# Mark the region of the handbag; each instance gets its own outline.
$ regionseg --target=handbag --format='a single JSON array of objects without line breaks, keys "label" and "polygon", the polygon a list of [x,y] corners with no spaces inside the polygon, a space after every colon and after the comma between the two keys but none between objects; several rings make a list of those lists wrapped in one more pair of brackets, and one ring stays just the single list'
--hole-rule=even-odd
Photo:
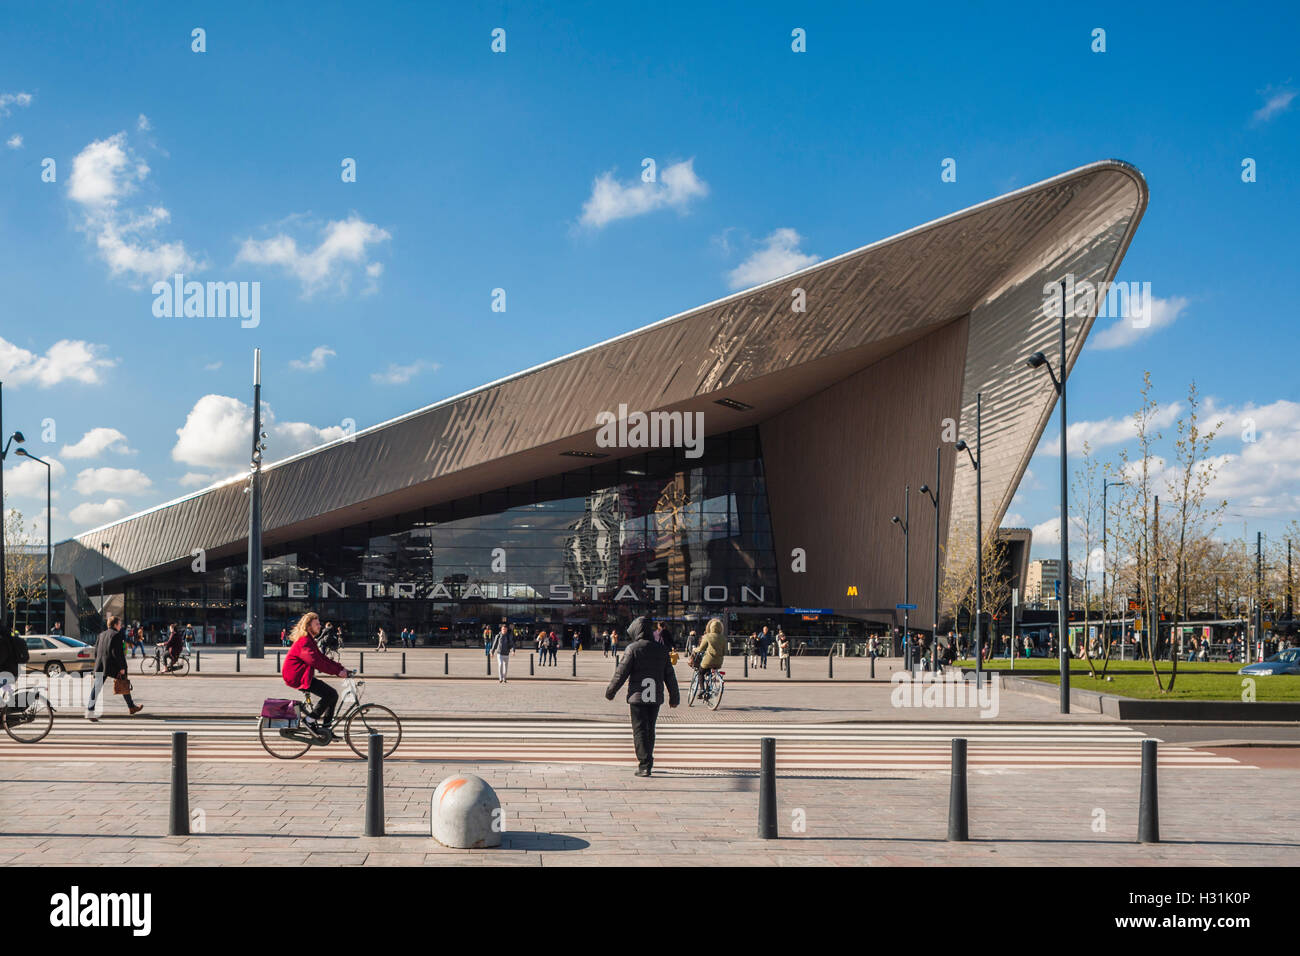
[{"label": "handbag", "polygon": [[121,677],[115,677],[114,680],[113,690],[116,695],[128,695],[131,691],[132,685],[128,678]]}]

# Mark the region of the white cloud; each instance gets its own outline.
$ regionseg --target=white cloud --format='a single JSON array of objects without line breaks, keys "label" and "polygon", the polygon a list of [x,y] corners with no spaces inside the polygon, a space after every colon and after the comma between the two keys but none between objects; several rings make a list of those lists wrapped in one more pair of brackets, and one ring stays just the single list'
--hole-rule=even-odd
[{"label": "white cloud", "polygon": [[579,224],[596,230],[615,220],[637,216],[665,207],[675,208],[680,212],[685,210],[693,200],[707,195],[710,187],[695,174],[692,159],[668,166],[659,171],[656,182],[643,182],[639,176],[628,184],[619,184],[611,171],[603,173],[594,180],[591,194],[584,204]]},{"label": "white cloud", "polygon": [[[1082,421],[1069,425],[1067,433],[1068,453],[1072,455],[1081,454],[1086,441],[1093,455],[1106,448],[1132,441],[1137,437],[1135,421],[1132,415],[1095,421]],[[1184,409],[1183,403],[1175,401],[1159,408],[1148,424],[1148,432],[1153,433],[1171,427]],[[1049,438],[1045,436],[1040,442],[1036,454],[1054,458],[1059,456],[1059,434]],[[1202,427],[1213,424],[1217,417],[1212,415],[1207,401],[1201,417]],[[1037,482],[1034,487],[1042,488],[1041,482]]]},{"label": "white cloud", "polygon": [[0,118],[9,116],[12,112],[12,107],[25,107],[29,106],[33,98],[30,93],[22,92],[17,93],[8,93],[0,94]]},{"label": "white cloud", "polygon": [[120,469],[109,467],[83,469],[79,473],[75,481],[75,489],[80,495],[91,496],[103,493],[137,495],[152,489],[152,481],[143,472],[136,469]]},{"label": "white cloud", "polygon": [[1011,528],[1024,527],[1026,524],[1026,519],[1020,513],[1007,513],[1002,520],[1001,526],[1005,528]]},{"label": "white cloud", "polygon": [[297,370],[313,372],[324,370],[327,359],[337,354],[333,349],[327,346],[321,345],[313,349],[308,358],[304,359],[294,359],[289,362],[290,367]]},{"label": "white cloud", "polygon": [[5,142],[9,149],[17,149],[22,147],[23,143],[23,137],[19,134],[14,134]]},{"label": "white cloud", "polygon": [[96,526],[112,521],[124,515],[128,509],[126,501],[119,498],[112,498],[100,503],[86,502],[72,509],[69,515],[72,521],[80,525]]},{"label": "white cloud", "polygon": [[222,361],[217,361],[215,362],[209,363],[204,366],[204,370],[212,371],[219,370],[222,366]]},{"label": "white cloud", "polygon": [[363,267],[372,280],[378,276],[369,270],[373,264],[368,261],[368,247],[391,238],[390,233],[374,224],[365,222],[354,214],[347,220],[332,221],[327,224],[320,244],[313,250],[300,249],[295,238],[283,233],[264,240],[245,239],[235,260],[256,265],[279,266],[301,283],[303,295],[309,297],[331,285],[345,292],[354,266]]},{"label": "white cloud", "polygon": [[792,228],[778,228],[764,240],[764,245],[728,274],[728,284],[731,289],[748,288],[799,270],[819,261],[819,256],[801,252],[798,247],[803,238]]},{"label": "white cloud", "polygon": [[[1041,546],[1054,545],[1059,549],[1060,541],[1060,520],[1059,515],[1033,526],[1032,531],[1032,548],[1036,553]],[[1071,542],[1076,543],[1082,539],[1083,533],[1083,524],[1080,518],[1071,515],[1070,522],[1070,530]]]},{"label": "white cloud", "polygon": [[148,118],[145,114],[141,113],[138,117],[136,127],[138,131],[145,132],[152,130],[152,126]]},{"label": "white cloud", "polygon": [[402,365],[391,362],[387,369],[381,372],[372,373],[371,378],[374,383],[386,385],[398,385],[407,383],[416,375],[426,370],[435,371],[440,368],[440,364],[425,360],[418,360],[410,364]]},{"label": "white cloud", "polygon": [[1173,324],[1188,305],[1188,300],[1183,297],[1161,298],[1152,296],[1143,315],[1122,317],[1109,326],[1089,338],[1088,343],[1094,349],[1105,350],[1126,347],[1159,329]]},{"label": "white cloud", "polygon": [[216,476],[198,472],[188,472],[179,479],[179,484],[185,487],[204,487],[214,483],[218,480]]},{"label": "white cloud", "polygon": [[[241,400],[224,395],[208,394],[199,399],[188,414],[184,425],[177,430],[178,439],[170,454],[175,461],[201,468],[219,469],[231,474],[246,470],[250,458],[252,435],[252,407]],[[278,460],[327,442],[346,437],[342,426],[318,427],[302,422],[276,423],[270,407],[263,402],[263,428],[269,434],[267,461]]]},{"label": "white cloud", "polygon": [[156,279],[176,273],[199,269],[202,265],[186,251],[183,242],[156,242],[145,237],[170,220],[170,212],[162,206],[150,206],[141,213],[123,209],[121,204],[149,174],[149,167],[131,153],[124,131],[91,143],[74,158],[68,185],[68,197],[80,205],[83,219],[80,228],[93,237],[101,258],[109,265],[112,276],[127,274],[136,279]]},{"label": "white cloud", "polygon": [[1265,104],[1253,114],[1253,121],[1257,123],[1265,122],[1286,111],[1297,95],[1297,91],[1288,87],[1277,89],[1270,87],[1260,93],[1265,97]]},{"label": "white cloud", "polygon": [[[5,468],[5,495],[34,498],[44,502],[46,498],[47,488],[47,468],[38,462],[18,457],[19,464]],[[49,475],[52,485],[52,497],[59,497],[59,481],[66,473],[66,467],[53,457],[41,456],[50,464]]]},{"label": "white cloud", "polygon": [[58,340],[42,356],[0,338],[0,380],[15,385],[30,383],[46,388],[68,381],[75,381],[87,384],[100,384],[103,380],[101,373],[117,364],[117,360],[101,357],[107,347],[79,340]]},{"label": "white cloud", "polygon": [[105,427],[96,427],[86,432],[80,440],[75,443],[64,446],[60,453],[63,457],[76,459],[96,457],[109,449],[121,454],[133,454],[134,450],[128,448],[126,436],[117,429]]}]

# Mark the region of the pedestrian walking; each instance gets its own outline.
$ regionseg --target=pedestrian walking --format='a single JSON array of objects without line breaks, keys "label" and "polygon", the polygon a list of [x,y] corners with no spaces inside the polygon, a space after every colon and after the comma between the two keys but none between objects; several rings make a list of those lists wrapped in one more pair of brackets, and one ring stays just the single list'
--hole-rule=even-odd
[{"label": "pedestrian walking", "polygon": [[667,647],[645,632],[648,626],[644,617],[637,617],[627,629],[629,643],[626,652],[605,692],[606,699],[612,701],[624,683],[628,683],[627,700],[629,707],[634,745],[638,761],[637,777],[651,777],[657,716],[666,691],[670,707],[677,708],[680,698],[675,673],[671,664]]},{"label": "pedestrian walking", "polygon": [[108,621],[108,628],[99,634],[96,641],[93,677],[86,716],[90,721],[97,721],[96,704],[106,678],[111,677],[113,681],[113,692],[122,696],[130,714],[135,715],[143,709],[142,705],[137,705],[131,695],[131,684],[127,676],[127,661],[125,651],[125,636],[121,629],[121,620],[113,615]]},{"label": "pedestrian walking", "polygon": [[617,629],[611,629],[610,634],[610,640],[611,652],[617,660],[618,655],[619,636]]},{"label": "pedestrian walking", "polygon": [[485,654],[485,657],[490,656],[491,651],[492,635],[491,628],[486,624],[483,629],[482,636]]},{"label": "pedestrian walking", "polygon": [[551,666],[557,666],[558,660],[558,652],[560,643],[560,639],[557,631],[551,630],[549,635],[548,646]]},{"label": "pedestrian walking", "polygon": [[509,657],[515,646],[515,638],[504,623],[493,640],[491,647],[492,653],[496,654],[498,663],[498,683],[508,683],[508,673]]},{"label": "pedestrian walking", "polygon": [[387,636],[385,630],[381,627],[379,627],[377,635],[377,651],[387,651]]},{"label": "pedestrian walking", "polygon": [[610,636],[608,630],[604,630],[602,633],[602,646],[603,652],[602,656],[607,658],[609,656],[610,646]]},{"label": "pedestrian walking", "polygon": [[764,625],[758,639],[759,665],[761,669],[766,669],[768,656],[771,640],[768,627]]}]

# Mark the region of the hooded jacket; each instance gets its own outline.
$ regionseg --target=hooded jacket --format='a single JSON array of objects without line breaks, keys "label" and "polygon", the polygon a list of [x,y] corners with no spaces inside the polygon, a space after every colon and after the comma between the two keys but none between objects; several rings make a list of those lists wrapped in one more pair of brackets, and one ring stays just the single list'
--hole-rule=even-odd
[{"label": "hooded jacket", "polygon": [[666,684],[669,704],[676,707],[681,697],[667,647],[645,634],[645,618],[637,618],[626,631],[630,642],[605,693],[607,699],[612,701],[624,682],[628,684],[627,700],[628,704],[661,704],[664,700]]}]

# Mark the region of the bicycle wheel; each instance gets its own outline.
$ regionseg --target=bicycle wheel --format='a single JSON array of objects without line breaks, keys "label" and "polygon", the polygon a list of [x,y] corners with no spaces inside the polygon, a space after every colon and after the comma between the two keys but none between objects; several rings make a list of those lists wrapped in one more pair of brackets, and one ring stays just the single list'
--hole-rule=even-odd
[{"label": "bicycle wheel", "polygon": [[360,757],[364,759],[368,758],[368,740],[370,735],[374,733],[382,734],[384,739],[384,758],[390,757],[401,741],[401,724],[396,715],[389,709],[381,705],[373,704],[365,704],[350,714],[347,719],[344,730],[345,739],[351,749]]},{"label": "bicycle wheel", "polygon": [[725,682],[722,677],[716,675],[711,679],[710,695],[708,703],[710,708],[716,711],[722,699]]},{"label": "bicycle wheel", "polygon": [[300,757],[313,745],[307,736],[310,732],[303,729],[283,730],[268,726],[268,718],[260,717],[258,728],[259,738],[264,749],[274,757],[281,759],[294,759]]},{"label": "bicycle wheel", "polygon": [[184,676],[188,674],[190,667],[190,663],[188,657],[180,657],[173,666],[169,668],[168,673],[178,676]]},{"label": "bicycle wheel", "polygon": [[693,672],[688,691],[688,707],[692,706],[696,699],[700,691],[699,680],[699,672],[697,668]]},{"label": "bicycle wheel", "polygon": [[153,675],[157,673],[160,665],[158,657],[147,657],[143,659],[141,666],[141,673],[144,675]]},{"label": "bicycle wheel", "polygon": [[14,740],[21,743],[36,743],[45,737],[52,728],[53,712],[48,700],[41,693],[29,693],[18,697],[26,696],[28,700],[25,706],[7,707],[3,709],[3,719],[5,732]]}]

